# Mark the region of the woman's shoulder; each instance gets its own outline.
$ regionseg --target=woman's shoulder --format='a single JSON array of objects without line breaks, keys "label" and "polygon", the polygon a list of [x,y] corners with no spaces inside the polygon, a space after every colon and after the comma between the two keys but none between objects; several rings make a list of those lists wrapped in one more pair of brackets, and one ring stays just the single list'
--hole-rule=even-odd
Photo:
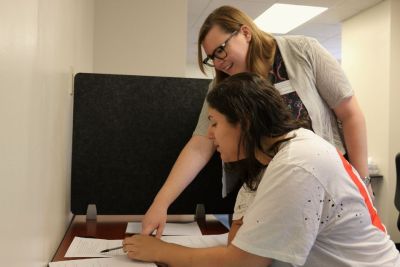
[{"label": "woman's shoulder", "polygon": [[297,165],[304,166],[306,162],[311,162],[317,158],[326,157],[332,157],[328,155],[336,154],[336,149],[329,143],[308,129],[301,128],[290,132],[287,137],[293,137],[289,141],[282,145],[279,151],[272,161],[277,160],[280,164],[284,163],[288,163]]},{"label": "woman's shoulder", "polygon": [[309,48],[314,46],[319,43],[318,42],[316,38],[300,35],[284,35],[280,36],[275,36],[275,39],[279,48],[281,52],[285,53],[286,52],[290,52],[287,50],[299,50],[297,51],[302,52],[306,49],[310,49]]},{"label": "woman's shoulder", "polygon": [[282,147],[269,164],[263,179],[267,176],[269,181],[276,180],[284,184],[287,180],[287,178],[296,176],[296,180],[306,183],[316,181],[323,185],[327,185],[327,174],[333,174],[340,170],[341,162],[336,149],[330,144],[309,130],[301,129],[303,128],[290,132],[295,134],[295,137],[290,140]]},{"label": "woman's shoulder", "polygon": [[280,36],[275,36],[273,37],[277,40],[278,44],[281,43],[292,43],[297,44],[313,42],[317,41],[316,38],[311,37],[302,35],[282,35]]}]

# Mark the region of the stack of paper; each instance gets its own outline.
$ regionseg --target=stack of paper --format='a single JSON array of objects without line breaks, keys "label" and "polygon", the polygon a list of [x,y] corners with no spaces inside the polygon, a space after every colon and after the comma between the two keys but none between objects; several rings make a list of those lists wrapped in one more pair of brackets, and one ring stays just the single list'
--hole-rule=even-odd
[{"label": "stack of paper", "polygon": [[[183,235],[200,236],[202,235],[201,231],[197,223],[198,222],[191,222],[187,223],[166,223],[164,228],[163,235],[167,236],[170,235]],[[141,222],[129,222],[127,226],[126,233],[133,234],[141,233]],[[154,231],[153,234],[155,233]]]},{"label": "stack of paper", "polygon": [[106,253],[100,253],[100,251],[111,248],[121,246],[122,244],[122,240],[109,240],[105,239],[87,238],[75,237],[73,241],[67,251],[64,257],[108,257],[120,255],[124,255],[125,254],[122,249],[114,250],[110,251]]},{"label": "stack of paper", "polygon": [[147,263],[130,260],[125,254],[122,249],[114,250],[104,253],[100,253],[100,251],[122,245],[122,240],[113,240],[90,238],[75,237],[64,257],[97,257],[94,259],[83,259],[67,261],[51,262],[49,263],[49,267],[119,267],[143,267],[141,266],[155,267],[155,263]]},{"label": "stack of paper", "polygon": [[[93,259],[83,259],[66,261],[52,262],[49,263],[49,267],[126,267],[157,266],[153,263],[148,263],[131,260],[126,256],[122,249],[115,250],[105,253],[100,253],[100,251],[122,245],[122,240],[113,240],[90,238],[75,237],[64,257],[97,257]],[[186,223],[182,224],[176,223],[167,223],[163,234],[168,234],[172,236],[163,236],[162,240],[172,243],[194,248],[200,248],[218,246],[227,244],[227,238],[228,234],[218,235],[202,235],[197,223]],[[140,233],[141,229],[141,223],[129,223],[126,232],[129,233]]]},{"label": "stack of paper", "polygon": [[157,267],[157,265],[153,263],[147,263],[130,260],[127,256],[114,256],[111,258],[102,258],[84,259],[64,261],[54,262],[49,262],[49,267]]},{"label": "stack of paper", "polygon": [[163,236],[161,239],[166,242],[173,243],[188,247],[195,248],[202,248],[218,246],[226,246],[227,244],[228,233],[225,234],[217,235],[192,236]]}]

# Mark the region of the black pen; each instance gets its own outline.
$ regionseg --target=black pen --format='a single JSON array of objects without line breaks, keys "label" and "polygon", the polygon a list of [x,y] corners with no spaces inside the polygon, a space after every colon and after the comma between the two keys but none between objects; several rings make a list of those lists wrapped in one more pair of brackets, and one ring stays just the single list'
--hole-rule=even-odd
[{"label": "black pen", "polygon": [[111,248],[100,251],[100,253],[103,253],[111,251],[116,250],[123,248],[123,246],[119,246],[117,247]]}]

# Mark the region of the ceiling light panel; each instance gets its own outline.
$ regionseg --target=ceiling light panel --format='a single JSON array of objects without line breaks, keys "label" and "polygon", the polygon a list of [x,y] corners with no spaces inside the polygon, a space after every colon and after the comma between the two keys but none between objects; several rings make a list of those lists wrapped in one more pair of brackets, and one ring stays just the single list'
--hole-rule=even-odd
[{"label": "ceiling light panel", "polygon": [[306,6],[300,5],[282,4],[276,3],[255,19],[254,21],[257,26],[264,31],[271,33],[284,34],[294,29],[328,9],[326,7]]}]

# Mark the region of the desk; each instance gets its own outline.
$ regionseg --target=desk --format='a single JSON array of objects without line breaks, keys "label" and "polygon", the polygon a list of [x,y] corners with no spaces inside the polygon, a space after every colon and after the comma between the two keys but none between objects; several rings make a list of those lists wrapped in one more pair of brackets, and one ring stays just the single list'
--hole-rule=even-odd
[{"label": "desk", "polygon": [[[86,215],[75,215],[71,221],[71,223],[52,260],[53,261],[58,261],[76,259],[78,258],[65,258],[64,256],[67,250],[75,236],[105,239],[122,239],[128,236],[125,232],[128,222],[141,221],[143,215],[98,215],[96,221],[86,221]],[[199,227],[203,235],[218,234],[222,234],[228,232],[228,229],[223,225],[213,216],[207,215],[205,220],[198,220]],[[170,215],[168,218],[168,222],[180,222],[193,220],[194,216],[192,215]]]},{"label": "desk", "polygon": [[370,178],[373,179],[383,179],[383,175],[377,174],[373,174],[375,175],[370,175]]}]

